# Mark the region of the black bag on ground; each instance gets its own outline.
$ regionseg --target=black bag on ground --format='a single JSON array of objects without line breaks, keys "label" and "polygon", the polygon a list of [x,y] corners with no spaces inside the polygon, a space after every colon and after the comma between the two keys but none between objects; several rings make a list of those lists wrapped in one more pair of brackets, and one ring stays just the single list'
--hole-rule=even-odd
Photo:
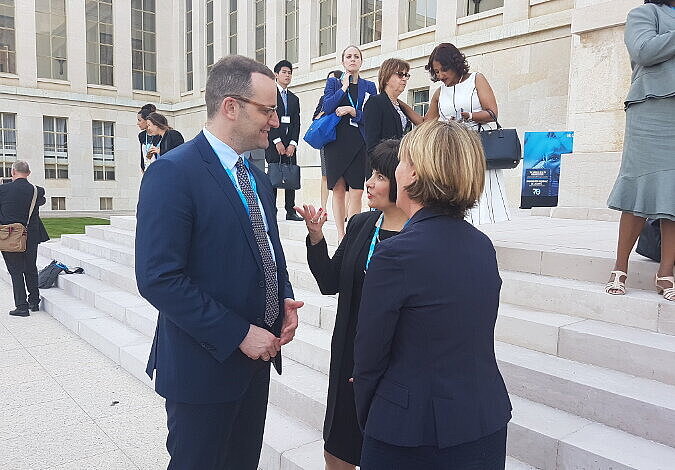
[{"label": "black bag on ground", "polygon": [[42,289],[46,289],[54,287],[58,277],[61,272],[65,272],[67,274],[81,274],[85,272],[82,267],[78,267],[73,270],[69,270],[67,266],[56,261],[57,260],[53,260],[46,267],[39,271],[38,276],[38,288]]},{"label": "black bag on ground", "polygon": [[651,259],[660,263],[661,257],[661,242],[660,221],[657,219],[647,219],[647,220],[641,232],[637,243],[636,252],[641,255]]},{"label": "black bag on ground", "polygon": [[275,188],[291,190],[296,190],[300,189],[300,168],[297,164],[275,163],[268,163],[268,173],[272,186]]},{"label": "black bag on ground", "polygon": [[486,161],[486,167],[488,170],[495,169],[511,169],[517,167],[522,157],[522,152],[521,143],[518,135],[516,129],[504,129],[498,122],[494,113],[489,110],[485,110],[492,116],[498,129],[484,129],[480,126],[478,131],[482,142]]}]

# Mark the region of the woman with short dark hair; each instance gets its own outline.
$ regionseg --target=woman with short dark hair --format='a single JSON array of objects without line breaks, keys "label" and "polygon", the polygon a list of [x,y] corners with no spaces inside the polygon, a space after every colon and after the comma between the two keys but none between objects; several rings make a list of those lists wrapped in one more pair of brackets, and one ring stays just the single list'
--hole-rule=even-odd
[{"label": "woman with short dark hair", "polygon": [[429,121],[418,126],[402,139],[397,170],[397,206],[410,218],[400,234],[381,243],[372,258],[364,283],[354,350],[354,390],[359,426],[365,431],[360,470],[422,469],[449,470],[471,469],[503,470],[505,465],[507,424],[511,417],[511,407],[507,391],[497,365],[494,349],[494,330],[498,309],[501,282],[494,247],[487,237],[463,218],[482,193],[485,175],[485,161],[479,135],[457,122]]},{"label": "woman with short dark hair", "polygon": [[181,133],[169,126],[168,121],[165,116],[156,112],[148,114],[147,121],[147,131],[149,135],[155,136],[159,136],[159,141],[150,147],[146,156],[146,165],[148,165],[157,158],[178,146],[184,143],[184,139]]},{"label": "woman with short dark hair", "polygon": [[631,10],[627,18],[624,37],[631,61],[632,73],[631,86],[625,102],[626,124],[621,167],[608,201],[608,207],[622,212],[620,219],[616,261],[605,289],[608,294],[625,295],[629,256],[644,225],[646,218],[659,219],[661,236],[661,261],[655,281],[657,292],[670,301],[675,301],[675,278],[672,273],[675,260],[675,133],[673,127],[675,112],[675,0],[646,0],[644,4]]},{"label": "woman with short dark hair", "polygon": [[402,228],[408,217],[396,206],[397,187],[394,174],[398,159],[398,141],[388,140],[378,145],[372,152],[372,173],[366,184],[369,208],[377,210],[360,213],[350,219],[346,234],[332,258],[330,258],[322,230],[327,215],[325,209],[306,206],[295,209],[305,220],[308,228],[307,247],[307,257],[310,268],[323,294],[340,294],[331,345],[331,357],[328,394],[325,420],[323,432],[325,442],[324,453],[327,470],[340,470],[353,469],[360,464],[362,437],[357,421],[351,380],[353,365],[353,349],[362,285],[369,261],[379,242],[396,235]]}]

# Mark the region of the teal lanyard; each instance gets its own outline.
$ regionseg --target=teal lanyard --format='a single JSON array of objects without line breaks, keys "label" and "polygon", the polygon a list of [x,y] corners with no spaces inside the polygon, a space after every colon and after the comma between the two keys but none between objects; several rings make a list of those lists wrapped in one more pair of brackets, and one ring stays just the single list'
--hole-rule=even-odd
[{"label": "teal lanyard", "polygon": [[[357,104],[354,103],[353,99],[349,90],[349,88],[348,88],[346,93],[350,102],[350,103],[355,110],[359,109],[358,108],[358,101],[357,99]],[[358,92],[358,87],[357,89],[357,94]]]},{"label": "teal lanyard", "polygon": [[[225,167],[225,171],[226,171],[234,186],[238,193],[247,213],[250,218],[250,209],[247,202],[246,198],[241,189],[238,181],[235,176],[229,168]],[[257,187],[255,179],[250,169],[248,159],[243,159],[245,165],[247,169],[250,182],[251,186],[257,201]]]},{"label": "teal lanyard", "polygon": [[375,226],[375,230],[370,244],[369,251],[367,257],[365,266],[365,270],[367,270],[374,252],[375,247],[377,243],[377,239],[378,239],[381,226],[383,224],[384,214],[382,213],[378,219]]}]

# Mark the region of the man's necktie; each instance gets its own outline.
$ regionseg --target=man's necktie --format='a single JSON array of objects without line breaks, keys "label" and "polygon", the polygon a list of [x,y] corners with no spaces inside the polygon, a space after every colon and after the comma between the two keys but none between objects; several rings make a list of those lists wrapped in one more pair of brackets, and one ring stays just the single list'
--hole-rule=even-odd
[{"label": "man's necktie", "polygon": [[281,92],[282,99],[284,106],[284,112],[287,116],[288,112],[287,97],[287,90],[283,89]]},{"label": "man's necktie", "polygon": [[255,192],[253,190],[249,177],[249,173],[240,155],[235,166],[239,185],[249,208],[249,214],[254,234],[262,260],[265,279],[265,324],[271,326],[275,321],[279,313],[278,282],[277,281],[277,267],[269,245],[267,235]]}]

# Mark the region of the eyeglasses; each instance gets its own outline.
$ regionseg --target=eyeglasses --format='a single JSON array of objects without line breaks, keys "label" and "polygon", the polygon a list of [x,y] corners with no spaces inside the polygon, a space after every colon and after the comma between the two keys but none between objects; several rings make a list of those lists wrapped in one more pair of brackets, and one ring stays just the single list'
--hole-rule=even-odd
[{"label": "eyeglasses", "polygon": [[278,106],[276,105],[272,106],[266,105],[240,95],[227,95],[223,98],[231,98],[247,103],[257,106],[260,110],[266,114],[268,118],[271,118],[277,111]]},{"label": "eyeglasses", "polygon": [[411,75],[409,73],[403,72],[396,72],[396,75],[403,79],[404,78],[409,79]]}]

